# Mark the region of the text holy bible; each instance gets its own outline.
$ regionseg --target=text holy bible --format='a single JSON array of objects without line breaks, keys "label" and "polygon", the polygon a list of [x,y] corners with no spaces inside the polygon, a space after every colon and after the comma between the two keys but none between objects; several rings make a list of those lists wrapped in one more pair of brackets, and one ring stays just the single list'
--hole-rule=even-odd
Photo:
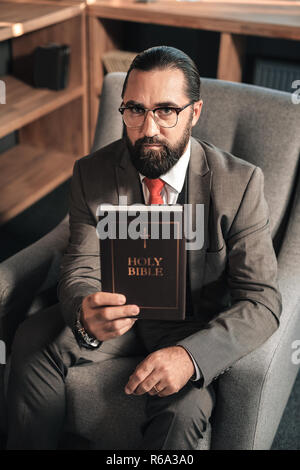
[{"label": "text holy bible", "polygon": [[120,293],[126,295],[126,304],[136,304],[140,307],[139,319],[167,320],[183,320],[185,316],[186,284],[186,254],[183,224],[183,205],[152,205],[114,206],[107,204],[103,204],[98,207],[97,213],[98,217],[97,233],[100,244],[100,257],[102,290],[114,293]]}]

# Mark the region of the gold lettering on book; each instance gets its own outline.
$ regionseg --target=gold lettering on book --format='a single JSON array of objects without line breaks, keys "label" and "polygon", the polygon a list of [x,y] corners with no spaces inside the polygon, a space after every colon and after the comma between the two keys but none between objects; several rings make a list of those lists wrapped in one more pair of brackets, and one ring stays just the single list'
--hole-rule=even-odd
[{"label": "gold lettering on book", "polygon": [[162,264],[163,258],[161,257],[128,257],[128,276],[164,276]]}]

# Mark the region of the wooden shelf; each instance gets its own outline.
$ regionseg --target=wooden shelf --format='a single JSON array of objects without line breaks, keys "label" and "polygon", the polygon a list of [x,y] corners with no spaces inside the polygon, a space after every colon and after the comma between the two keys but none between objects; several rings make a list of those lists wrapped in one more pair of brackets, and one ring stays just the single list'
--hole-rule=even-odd
[{"label": "wooden shelf", "polygon": [[54,24],[58,23],[73,17],[81,13],[85,6],[82,4],[74,4],[67,6],[65,5],[53,4],[21,3],[7,2],[0,2],[0,40],[4,40],[20,36],[26,33]]},{"label": "wooden shelf", "polygon": [[30,206],[71,176],[76,156],[60,152],[56,150],[37,148],[33,146],[19,144],[0,155],[0,223],[2,224]]},{"label": "wooden shelf", "polygon": [[9,75],[0,77],[6,83],[6,106],[0,106],[0,138],[12,132],[41,117],[83,95],[84,91],[83,85],[64,89],[66,90],[57,91],[41,88],[34,88],[19,80]]},{"label": "wooden shelf", "polygon": [[12,29],[10,25],[1,24],[0,22],[0,41],[2,41],[6,40],[6,39],[11,37],[12,33]]},{"label": "wooden shelf", "polygon": [[133,0],[88,0],[88,14],[102,18],[182,27],[193,28],[231,34],[252,35],[300,40],[300,13],[299,2],[261,3],[213,2],[189,2],[170,0],[166,0],[150,3],[137,3]]},{"label": "wooden shelf", "polygon": [[[0,106],[0,139],[15,131],[18,132],[18,144],[6,151],[0,154],[0,225],[8,221],[43,197],[71,176],[75,160],[88,153],[87,73],[86,66],[86,29],[85,3],[49,2],[38,3],[34,0],[27,2],[15,0],[0,1],[0,41],[11,39],[12,74],[0,77],[6,87],[6,104]],[[32,86],[33,60],[36,47],[50,43],[67,44],[71,50],[68,74],[68,88],[57,91],[46,88],[36,88]]]}]

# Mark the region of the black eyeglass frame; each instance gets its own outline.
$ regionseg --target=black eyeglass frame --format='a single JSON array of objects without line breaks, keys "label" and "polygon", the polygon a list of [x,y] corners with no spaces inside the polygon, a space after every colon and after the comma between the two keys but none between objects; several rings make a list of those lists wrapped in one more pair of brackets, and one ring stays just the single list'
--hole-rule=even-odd
[{"label": "black eyeglass frame", "polygon": [[[164,126],[159,124],[158,123],[159,127],[168,128],[172,128],[176,126],[178,122],[178,116],[180,112],[181,112],[189,106],[195,103],[192,101],[182,107],[165,106],[161,106],[151,109],[136,105],[126,106],[121,106],[118,110],[122,115],[124,123],[126,127],[133,128],[140,128],[144,125],[146,117],[148,112],[151,111],[153,112],[155,122],[157,123],[156,119],[155,112],[160,109],[165,109],[167,108],[174,109],[177,115],[176,123],[172,126]],[[145,111],[143,123],[141,125],[137,126],[129,126],[125,123],[124,119],[123,114],[126,109],[131,109],[135,107],[137,107],[144,110]]]}]

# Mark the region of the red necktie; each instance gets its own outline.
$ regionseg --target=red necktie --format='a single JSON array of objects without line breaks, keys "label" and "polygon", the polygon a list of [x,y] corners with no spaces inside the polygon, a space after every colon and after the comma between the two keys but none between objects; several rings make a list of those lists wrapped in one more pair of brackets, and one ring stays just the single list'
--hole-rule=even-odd
[{"label": "red necktie", "polygon": [[149,204],[163,204],[163,200],[161,196],[161,192],[165,184],[165,182],[158,178],[159,179],[150,179],[146,177],[144,179],[150,194],[150,199]]}]

